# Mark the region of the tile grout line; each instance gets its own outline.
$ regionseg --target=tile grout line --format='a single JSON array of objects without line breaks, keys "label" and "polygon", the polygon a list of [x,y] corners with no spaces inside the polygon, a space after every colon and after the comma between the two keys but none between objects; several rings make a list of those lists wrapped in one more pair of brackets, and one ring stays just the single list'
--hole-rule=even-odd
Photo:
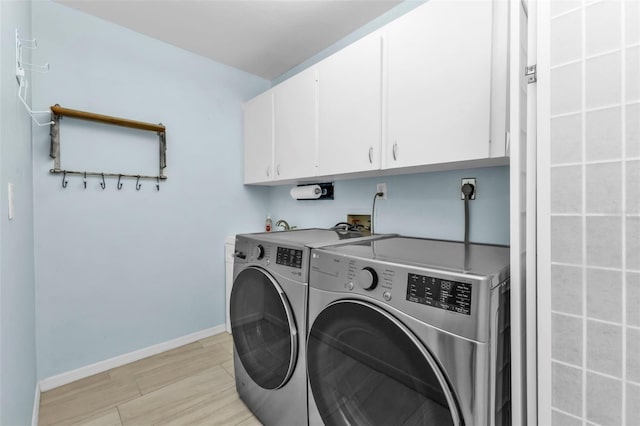
[{"label": "tile grout line", "polygon": [[[624,271],[620,268],[611,267],[605,266],[589,266],[589,269],[605,271],[620,272],[622,273]],[[553,266],[559,266],[577,268],[579,268],[583,265],[575,263],[563,262],[554,261],[550,263]],[[624,272],[637,274],[640,273],[640,270],[632,269],[627,268]],[[565,215],[559,217],[582,217],[578,214],[573,214],[571,215]],[[627,217],[640,217],[637,215],[627,215]]]},{"label": "tile grout line", "polygon": [[586,97],[586,62],[585,58],[586,54],[586,13],[585,0],[582,0],[580,11],[581,27],[581,71],[582,75],[581,84],[581,123],[582,173],[581,203],[582,223],[582,240],[581,244],[582,254],[582,337],[582,367],[581,371],[582,381],[582,393],[581,397],[582,407],[582,418],[583,426],[586,426],[587,412],[587,376],[586,372],[587,362],[587,319],[586,321],[587,303],[586,267],[587,261],[587,238],[586,201]]},{"label": "tile grout line", "polygon": [[582,421],[581,417],[563,410],[559,409],[555,407],[552,407],[552,411],[555,411],[559,413],[572,418],[578,420]]},{"label": "tile grout line", "polygon": [[[150,391],[145,393],[141,391],[140,385],[136,376],[135,373],[132,373],[133,378],[136,384],[136,386],[139,392],[141,397],[145,396],[171,385],[179,382],[186,378],[191,377],[191,374],[188,375],[184,377],[179,377],[172,381],[165,383],[161,386]],[[201,345],[200,350],[205,350],[205,347]],[[209,368],[205,368],[205,370],[211,369]],[[197,341],[193,343],[200,342],[198,341]]]},{"label": "tile grout line", "polygon": [[[638,161],[640,160],[640,157],[630,157],[625,159],[621,158],[610,159],[606,160],[593,160],[584,162],[588,165],[611,164],[627,161],[627,162]],[[568,163],[560,163],[554,164],[550,166],[552,169],[556,168],[571,167],[575,167],[580,166],[583,162],[570,162]]]},{"label": "tile grout line", "polygon": [[[627,311],[626,307],[627,303],[626,285],[627,287],[626,272],[627,263],[626,260],[626,226],[627,220],[624,215],[627,211],[626,189],[626,161],[622,163],[622,181],[621,185],[622,191],[621,197],[622,201],[622,210],[623,214],[621,226],[622,264],[622,336],[622,385],[621,424],[627,424],[626,419],[626,401],[627,387],[626,383],[627,373]],[[620,28],[621,64],[621,118],[622,158],[626,160],[626,93],[626,51],[625,47],[626,39],[625,34],[626,30],[625,7],[625,1],[621,1],[620,10]]]},{"label": "tile grout line", "polygon": [[[193,373],[186,376],[177,378],[174,381],[168,382],[157,388],[145,393],[141,390],[137,379],[133,373],[133,377],[140,395],[139,397],[143,397],[151,394],[162,389],[180,382],[193,376],[193,375],[199,373]],[[222,365],[225,361],[223,363],[219,363],[212,367],[208,367],[200,371],[200,372],[212,369],[213,368],[220,368],[227,374],[235,381],[235,377],[223,368]],[[205,350],[205,346],[201,345],[200,349]],[[221,344],[217,343],[210,346],[216,346]],[[231,359],[233,359],[233,355],[230,355]]]},{"label": "tile grout line", "polygon": [[[590,55],[584,55],[584,60],[589,60],[596,59],[619,52],[621,50],[625,48],[623,46],[618,48],[612,49],[594,54]],[[551,70],[556,70],[567,66],[580,64],[583,59],[574,59],[566,62],[558,63],[550,67]],[[610,107],[606,106],[604,107],[599,107],[594,109],[605,109]]]},{"label": "tile grout line", "polygon": [[[604,111],[616,108],[620,108],[624,106],[631,106],[640,105],[640,100],[631,100],[629,101],[625,101],[625,103],[618,103],[610,104],[602,106],[585,108],[584,110],[586,113],[590,113]],[[567,112],[563,112],[557,113],[550,115],[550,120],[558,119],[581,115],[583,109],[578,109]],[[577,60],[571,64],[578,64],[583,60]]]},{"label": "tile grout line", "polygon": [[577,7],[572,8],[562,12],[556,15],[551,16],[550,19],[552,21],[556,19],[572,13],[581,10],[581,6],[577,6]]},{"label": "tile grout line", "polygon": [[121,414],[119,405],[118,405],[115,407],[118,413],[118,414],[120,421],[121,426],[124,426],[124,421]]}]

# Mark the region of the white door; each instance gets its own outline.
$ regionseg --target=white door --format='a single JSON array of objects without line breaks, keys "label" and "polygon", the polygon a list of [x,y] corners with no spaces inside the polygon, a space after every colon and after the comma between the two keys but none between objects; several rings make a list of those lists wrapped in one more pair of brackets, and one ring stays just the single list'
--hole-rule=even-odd
[{"label": "white door", "polygon": [[358,41],[323,61],[319,65],[319,175],[326,175],[380,169],[381,138],[382,62],[382,39],[380,33],[374,33]]},{"label": "white door", "polygon": [[492,1],[463,1],[431,0],[388,26],[389,47],[388,52],[388,121],[386,167],[390,168],[468,160],[489,157],[490,151],[491,69],[492,51]]},{"label": "white door", "polygon": [[275,180],[280,180],[312,177],[317,175],[317,136],[317,71],[312,68],[302,72],[280,84],[274,88],[275,158]]},{"label": "white door", "polygon": [[268,91],[247,102],[244,106],[244,183],[246,184],[266,182],[272,180],[273,172],[273,101],[272,92]]},{"label": "white door", "polygon": [[529,116],[535,113],[535,105],[530,105],[536,98],[529,99],[528,94],[534,90],[536,84],[530,85],[524,71],[528,63],[528,50],[532,51],[529,38],[534,26],[530,27],[530,23],[527,11],[520,0],[510,0],[510,65],[509,69],[510,89],[509,97],[510,112],[509,116],[510,146],[510,221],[511,274],[511,326],[512,420],[512,424],[525,425],[537,425],[536,388],[536,361],[535,357],[536,335],[536,278],[535,274],[536,250],[536,158],[535,151],[536,147],[535,132],[529,133],[531,125],[528,121]]}]

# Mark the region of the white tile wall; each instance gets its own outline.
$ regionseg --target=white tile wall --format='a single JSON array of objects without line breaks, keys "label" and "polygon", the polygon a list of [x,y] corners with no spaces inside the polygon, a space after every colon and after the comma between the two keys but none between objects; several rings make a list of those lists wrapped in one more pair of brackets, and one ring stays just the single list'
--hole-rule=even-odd
[{"label": "white tile wall", "polygon": [[628,272],[626,276],[626,289],[627,303],[626,314],[627,324],[630,326],[640,327],[640,273]]},{"label": "white tile wall", "polygon": [[551,1],[550,53],[551,169],[551,291],[552,421],[554,425],[640,425],[640,1],[634,0]]},{"label": "white tile wall", "polygon": [[567,163],[576,163],[582,161],[582,114],[574,114],[572,115],[557,117],[551,120],[550,130],[551,144],[551,164],[556,165]]},{"label": "white tile wall", "polygon": [[[616,49],[620,49],[620,43],[621,41],[620,32],[609,30],[613,28],[620,28],[621,17],[620,12],[621,3],[612,1],[603,1],[591,4],[586,8],[585,15],[586,37],[586,56],[592,56]],[[578,47],[578,53],[580,48]]]},{"label": "white tile wall", "polygon": [[[622,384],[619,380],[615,379],[591,372],[587,372],[586,377],[586,393],[586,415],[587,421],[593,424],[604,425],[623,425],[622,415]],[[627,423],[630,425],[634,423]]]},{"label": "white tile wall", "polygon": [[586,100],[586,108],[591,109],[606,107],[620,104],[621,95],[622,89],[620,84],[621,76],[621,53],[619,50],[615,52],[597,56],[586,59],[585,68],[585,87],[584,91]]},{"label": "white tile wall", "polygon": [[[552,311],[559,312],[575,315],[583,315],[583,292],[582,277],[583,271],[581,267],[572,266],[557,264],[551,265],[552,295]],[[638,284],[638,292],[640,298],[640,281]]]},{"label": "white tile wall", "polygon": [[603,161],[615,159],[620,159],[622,154],[622,119],[620,106],[587,112],[585,116],[586,123],[585,128],[585,154],[586,160],[590,162],[597,161]]},{"label": "white tile wall", "polygon": [[587,316],[590,318],[622,324],[622,312],[619,307],[622,306],[622,275],[621,271],[591,268],[587,268],[586,274],[587,308]]}]

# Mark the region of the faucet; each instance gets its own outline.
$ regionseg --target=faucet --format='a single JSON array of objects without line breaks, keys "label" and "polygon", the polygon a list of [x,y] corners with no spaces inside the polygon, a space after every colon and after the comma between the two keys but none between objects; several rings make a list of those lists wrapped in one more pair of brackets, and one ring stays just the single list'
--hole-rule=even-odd
[{"label": "faucet", "polygon": [[276,222],[276,227],[282,226],[285,231],[292,229],[290,226],[286,221],[281,219]]}]

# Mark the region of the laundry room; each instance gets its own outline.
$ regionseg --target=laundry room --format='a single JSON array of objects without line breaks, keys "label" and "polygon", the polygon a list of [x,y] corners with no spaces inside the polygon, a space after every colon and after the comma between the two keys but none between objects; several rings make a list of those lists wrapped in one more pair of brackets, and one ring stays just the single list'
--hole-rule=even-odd
[{"label": "laundry room", "polygon": [[632,0],[557,2],[508,0],[429,1],[133,1],[20,0],[0,2],[0,425],[143,424],[262,425],[397,424],[640,425],[640,321],[636,309],[640,300],[640,119],[640,3]]}]

